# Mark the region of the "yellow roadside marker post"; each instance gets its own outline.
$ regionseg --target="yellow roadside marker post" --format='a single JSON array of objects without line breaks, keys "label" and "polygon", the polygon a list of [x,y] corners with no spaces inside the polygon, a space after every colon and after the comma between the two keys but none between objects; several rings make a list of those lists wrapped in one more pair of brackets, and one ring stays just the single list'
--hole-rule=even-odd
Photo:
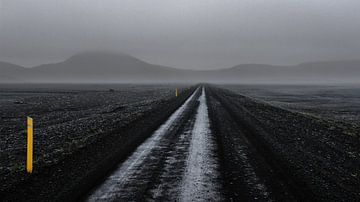
[{"label": "yellow roadside marker post", "polygon": [[31,117],[27,117],[27,156],[26,169],[28,173],[32,173],[33,167],[33,119]]},{"label": "yellow roadside marker post", "polygon": [[175,92],[176,98],[178,95],[178,90],[177,87]]}]

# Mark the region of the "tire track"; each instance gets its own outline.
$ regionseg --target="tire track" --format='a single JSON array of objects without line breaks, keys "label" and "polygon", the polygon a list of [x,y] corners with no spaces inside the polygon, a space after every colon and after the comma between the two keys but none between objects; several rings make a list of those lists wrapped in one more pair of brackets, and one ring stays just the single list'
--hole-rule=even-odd
[{"label": "tire track", "polygon": [[225,185],[227,192],[227,198],[231,200],[250,200],[273,201],[306,201],[311,200],[311,194],[298,185],[282,166],[274,155],[268,149],[268,145],[262,144],[261,140],[257,139],[259,133],[265,133],[259,125],[251,125],[250,127],[248,122],[243,120],[249,115],[237,109],[240,105],[236,101],[224,96],[220,89],[213,88],[209,88],[211,107],[212,107],[211,114],[213,126],[218,134],[218,139],[223,154],[222,167],[224,177],[226,181]]},{"label": "tire track", "polygon": [[186,173],[185,173],[181,188],[180,201],[219,201],[221,198],[219,180],[220,175],[218,171],[219,167],[217,158],[217,154],[215,150],[216,146],[215,140],[210,129],[210,125],[208,112],[208,108],[206,102],[206,97],[204,88],[203,87],[201,96],[199,98],[199,105],[193,130],[192,131],[192,138],[189,150],[189,155],[187,161]]},{"label": "tire track", "polygon": [[217,201],[221,199],[220,188],[220,184],[215,141],[209,127],[209,120],[206,103],[205,90],[198,89],[156,132],[147,140],[101,185],[87,198],[87,201],[193,201],[201,201],[206,200]]},{"label": "tire track", "polygon": [[136,194],[140,191],[144,192],[144,189],[147,189],[153,169],[161,162],[157,155],[168,145],[168,138],[163,138],[170,134],[176,134],[175,130],[179,130],[179,124],[175,124],[186,120],[186,112],[192,108],[190,106],[193,100],[197,95],[199,90],[197,89],[179,109],[175,111],[163,125],[159,129],[155,131],[153,135],[137,148],[135,152],[123,163],[119,167],[117,170],[106,179],[104,183],[99,186],[86,200],[89,201],[113,201],[121,199],[126,200],[135,200],[140,196]]}]

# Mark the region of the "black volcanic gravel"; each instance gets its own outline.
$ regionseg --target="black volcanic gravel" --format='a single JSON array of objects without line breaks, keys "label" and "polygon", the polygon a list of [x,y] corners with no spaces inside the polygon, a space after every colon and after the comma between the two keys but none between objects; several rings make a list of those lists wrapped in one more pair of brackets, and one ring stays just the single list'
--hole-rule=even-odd
[{"label": "black volcanic gravel", "polygon": [[[100,184],[113,168],[123,161],[163,123],[187,98],[195,88],[183,89],[179,97],[174,98],[174,86],[123,86],[118,88],[89,90],[88,88],[80,90],[33,90],[19,91],[4,89],[0,90],[1,134],[1,166],[0,171],[2,183],[0,189],[0,196],[9,201],[70,201],[80,199],[96,184]],[[242,95],[240,90],[235,93],[215,86],[207,85],[206,90],[210,122],[210,126],[216,137],[221,173],[225,196],[229,200],[240,200],[311,201],[360,201],[360,149],[359,130],[349,125],[343,125],[325,118],[306,114],[272,105],[263,101]],[[33,116],[35,123],[35,172],[30,177],[24,173],[25,153],[25,123],[27,115]],[[168,136],[173,142],[177,139]],[[176,125],[179,127],[186,122]],[[194,111],[195,104],[190,111]],[[153,176],[159,174],[154,171]]]},{"label": "black volcanic gravel", "polygon": [[0,177],[1,181],[0,190],[4,190],[19,180],[17,176],[22,176],[25,171],[26,151],[26,116],[31,116],[34,120],[34,172],[45,166],[47,167],[55,164],[79,149],[96,141],[104,135],[115,126],[119,128],[128,125],[151,110],[155,106],[160,105],[167,100],[174,97],[175,93],[175,86],[121,86],[115,86],[115,92],[110,91],[104,87],[93,90],[91,88],[78,90],[72,89],[53,89],[33,89],[19,90],[12,88],[0,89],[0,154]]},{"label": "black volcanic gravel", "polygon": [[323,201],[351,201],[356,199],[360,199],[360,143],[358,135],[350,135],[342,128],[331,122],[302,114],[286,110],[240,95],[235,94],[229,91],[217,89],[213,94],[223,101],[223,105],[232,113],[238,122],[246,126],[252,133],[253,142],[257,143],[261,142],[262,147],[266,147],[270,157],[277,160],[288,172],[283,175],[288,175],[301,186],[305,187],[312,195],[315,199]]}]

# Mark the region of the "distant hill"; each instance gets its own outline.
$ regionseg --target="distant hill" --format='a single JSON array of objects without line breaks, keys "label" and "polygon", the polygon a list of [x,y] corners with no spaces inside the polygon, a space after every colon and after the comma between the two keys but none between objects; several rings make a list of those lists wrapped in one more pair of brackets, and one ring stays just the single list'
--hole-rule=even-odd
[{"label": "distant hill", "polygon": [[359,82],[360,74],[360,60],[356,61],[328,61],[322,62],[304,63],[294,66],[276,66],[261,64],[243,64],[230,68],[215,70],[200,71],[179,69],[163,66],[148,63],[129,55],[121,53],[101,52],[84,52],[73,56],[63,62],[51,64],[46,64],[30,68],[26,68],[8,63],[0,62],[0,83],[37,82],[48,82],[52,83],[73,82],[77,83],[94,82],[118,82],[122,83],[135,82],[140,82],[144,83],[153,82],[211,82],[234,83],[336,83]]},{"label": "distant hill", "polygon": [[28,71],[23,67],[9,63],[0,61],[0,83],[17,82],[21,82],[22,80],[23,74],[25,77]]},{"label": "distant hill", "polygon": [[293,66],[277,66],[261,64],[246,64],[238,65],[234,67],[226,69],[213,71],[218,75],[222,78],[227,78],[228,81],[235,81],[247,83],[360,83],[360,60],[355,60],[353,61],[329,61],[305,63]]},{"label": "distant hill", "polygon": [[3,65],[0,63],[1,76],[12,76],[17,79],[14,81],[35,82],[115,82],[126,82],[139,81],[143,82],[168,81],[180,76],[184,71],[168,67],[150,64],[128,55],[119,53],[118,54],[105,52],[87,52],[83,53],[77,54],[62,62],[51,64],[46,64],[30,68],[25,68],[17,66],[10,68],[9,65]]}]

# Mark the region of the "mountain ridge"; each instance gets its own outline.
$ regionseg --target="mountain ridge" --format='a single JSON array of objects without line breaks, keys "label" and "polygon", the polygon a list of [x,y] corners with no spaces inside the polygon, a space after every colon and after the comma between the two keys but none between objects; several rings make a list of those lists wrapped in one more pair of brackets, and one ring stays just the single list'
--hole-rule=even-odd
[{"label": "mountain ridge", "polygon": [[61,62],[41,65],[29,68],[24,67],[5,62],[0,62],[0,83],[35,82],[77,82],[81,83],[90,82],[112,82],[116,83],[137,82],[205,82],[238,83],[267,83],[326,82],[333,82],[337,83],[348,82],[356,82],[360,76],[360,60],[346,60],[309,62],[286,66],[250,63],[251,64],[242,64],[227,68],[211,70],[195,70],[181,69],[159,65],[149,63],[128,54],[98,51],[89,51],[76,54]]}]

